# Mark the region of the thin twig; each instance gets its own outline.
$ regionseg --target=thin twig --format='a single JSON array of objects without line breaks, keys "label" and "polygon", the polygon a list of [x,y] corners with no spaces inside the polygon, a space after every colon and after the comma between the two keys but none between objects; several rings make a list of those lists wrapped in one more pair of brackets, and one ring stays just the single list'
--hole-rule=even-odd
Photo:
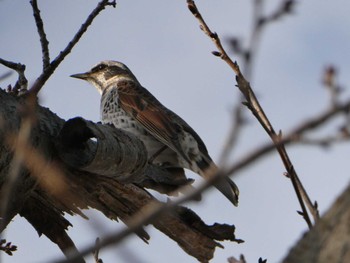
[{"label": "thin twig", "polygon": [[1,75],[0,76],[0,82],[4,81],[4,80],[12,75],[12,71],[8,71],[6,72]]},{"label": "thin twig", "polygon": [[1,64],[11,69],[16,71],[18,74],[18,79],[14,87],[13,88],[14,91],[23,91],[27,90],[27,86],[28,82],[24,74],[26,66],[20,63],[16,63],[2,59],[1,57],[0,59],[0,64]]},{"label": "thin twig", "polygon": [[322,82],[325,87],[329,92],[330,93],[330,97],[331,107],[333,107],[337,105],[339,98],[340,93],[343,91],[342,87],[338,84],[337,79],[337,73],[338,75],[337,68],[332,65],[328,65],[324,70],[322,78]]},{"label": "thin twig", "polygon": [[225,144],[224,143],[224,148],[219,158],[218,165],[220,167],[225,167],[227,163],[228,158],[238,140],[239,135],[244,122],[242,114],[242,107],[238,106],[234,109],[234,110],[232,114],[233,116],[232,127],[230,131],[229,130],[229,135]]},{"label": "thin twig", "polygon": [[319,218],[317,209],[311,201],[301,182],[287,153],[284,146],[281,142],[281,133],[278,135],[269,121],[254,93],[248,81],[246,80],[241,72],[237,63],[232,61],[225,51],[217,34],[212,32],[204,20],[195,4],[193,0],[187,0],[189,9],[199,22],[201,28],[205,34],[209,36],[216,46],[219,53],[214,55],[219,56],[232,68],[236,75],[237,86],[244,96],[246,100],[245,104],[260,123],[273,141],[289,176],[293,184],[294,189],[299,201],[303,215],[310,229],[312,226],[310,219],[304,203],[305,202],[315,221]]},{"label": "thin twig", "polygon": [[34,18],[36,23],[36,25],[40,39],[41,46],[42,50],[43,70],[44,73],[48,67],[50,63],[49,47],[49,43],[48,41],[45,33],[43,21],[40,14],[40,11],[37,4],[37,0],[31,0],[30,3],[32,5]]},{"label": "thin twig", "polygon": [[68,44],[65,49],[61,51],[57,57],[53,60],[36,80],[32,86],[29,91],[30,94],[36,96],[39,92],[45,83],[48,79],[53,73],[59,65],[70,52],[77,43],[99,13],[104,10],[106,6],[111,6],[116,7],[116,1],[102,0],[98,4],[94,10],[90,14],[86,20],[82,25],[79,30],[73,38]]},{"label": "thin twig", "polygon": [[[315,129],[329,121],[334,117],[339,114],[343,114],[350,110],[350,99],[344,103],[339,105],[335,108],[330,109],[319,115],[315,117],[308,119],[298,126],[290,131],[289,133],[284,135],[280,143],[284,145],[288,145],[297,141],[302,135],[307,132]],[[251,163],[266,154],[270,152],[275,148],[275,143],[269,143],[261,147],[260,147],[252,153],[241,159],[241,160],[234,164],[228,169],[226,171],[229,175],[233,174],[250,163]]]},{"label": "thin twig", "polygon": [[95,245],[96,248],[95,249],[93,252],[93,256],[94,256],[95,263],[103,263],[103,260],[99,258],[100,244],[100,239],[98,238],[96,238]]},{"label": "thin twig", "polygon": [[277,20],[293,12],[296,1],[294,0],[286,0],[282,1],[276,9],[271,14],[267,15],[263,15],[263,7],[265,2],[261,0],[255,0],[253,3],[253,24],[252,22],[253,28],[249,38],[249,42],[247,48],[243,48],[240,39],[236,37],[231,37],[229,40],[230,45],[235,54],[241,56],[243,60],[242,62],[243,74],[247,79],[252,79],[252,74],[254,62],[258,49],[263,31],[266,26],[272,22]]},{"label": "thin twig", "polygon": [[301,138],[296,140],[297,142],[301,144],[308,145],[318,146],[326,148],[331,146],[332,145],[337,143],[341,143],[346,142],[350,140],[350,136],[349,135],[335,134],[337,135],[322,137],[324,138]]},{"label": "thin twig", "polygon": [[262,16],[262,6],[263,4],[261,0],[255,0],[253,6],[253,20],[254,18],[253,25],[253,29],[250,37],[249,44],[248,48],[246,50],[243,55],[244,62],[243,67],[244,71],[244,75],[249,79],[251,79],[252,75],[252,71],[253,61],[256,55],[260,41],[262,33],[264,23],[260,22],[263,21]]}]

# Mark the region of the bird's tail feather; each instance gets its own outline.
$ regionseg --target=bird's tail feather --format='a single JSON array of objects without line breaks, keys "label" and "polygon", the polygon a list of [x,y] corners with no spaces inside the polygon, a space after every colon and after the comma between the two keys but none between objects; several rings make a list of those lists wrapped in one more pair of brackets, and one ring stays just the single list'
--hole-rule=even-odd
[{"label": "bird's tail feather", "polygon": [[[233,205],[238,206],[239,192],[239,190],[237,186],[230,178],[226,177],[220,179],[219,180],[219,181],[213,184]],[[200,175],[205,178],[209,178],[214,175],[218,172],[218,169],[216,165],[211,161],[210,165],[205,169],[201,169]]]},{"label": "bird's tail feather", "polygon": [[237,186],[233,181],[228,178],[224,178],[222,179],[213,185],[233,204],[233,205],[238,206],[238,204],[239,190]]}]

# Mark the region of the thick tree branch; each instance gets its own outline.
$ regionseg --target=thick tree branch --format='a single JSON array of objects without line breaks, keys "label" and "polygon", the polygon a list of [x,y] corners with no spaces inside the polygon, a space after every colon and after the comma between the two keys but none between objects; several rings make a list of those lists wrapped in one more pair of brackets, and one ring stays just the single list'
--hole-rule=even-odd
[{"label": "thick tree branch", "polygon": [[[275,149],[276,145],[273,143],[269,143],[243,158],[242,158],[227,170],[221,171],[202,184],[193,191],[171,203],[163,204],[153,204],[143,208],[140,212],[141,216],[134,218],[128,225],[129,227],[117,234],[113,234],[107,237],[100,245],[105,246],[121,240],[126,236],[140,228],[142,226],[166,211],[170,211],[175,207],[186,202],[186,201],[191,200],[197,195],[214,185],[212,184],[222,176],[226,176],[230,174],[235,174],[242,169],[248,166],[253,162],[264,156]],[[325,112],[302,123],[285,136],[283,138],[280,143],[287,145],[296,142],[295,138],[301,136],[306,132],[311,130],[317,128],[339,114],[344,114],[350,109],[350,101],[347,102],[336,107],[337,108],[330,109]],[[93,245],[80,252],[85,256],[94,249]]]},{"label": "thick tree branch", "polygon": [[290,251],[287,257],[283,261],[283,263],[307,263],[311,262],[316,263],[323,263],[334,262],[343,263],[350,262],[350,222],[350,184],[343,192],[329,210],[315,225],[311,230],[304,235],[301,239]]},{"label": "thick tree branch", "polygon": [[[47,236],[53,243],[57,244],[60,249],[67,257],[73,253],[79,253],[74,243],[68,235],[66,231],[70,225],[71,226],[70,222],[63,217],[63,212],[56,208],[50,203],[50,199],[46,198],[40,192],[36,191],[31,194],[31,195],[26,201],[22,209],[19,214],[27,220],[36,230],[40,236],[43,234]],[[75,262],[80,263],[85,262],[83,258],[79,257]]]},{"label": "thick tree branch", "polygon": [[[150,166],[145,160],[147,158],[142,143],[134,137],[122,133],[109,126],[91,123],[80,118],[72,120],[66,123],[50,111],[37,105],[36,110],[37,119],[30,134],[30,138],[27,143],[17,144],[25,156],[15,190],[16,194],[9,204],[8,214],[7,218],[11,219],[18,213],[27,219],[40,234],[44,234],[57,244],[64,253],[68,255],[67,251],[76,250],[73,242],[65,232],[70,223],[61,215],[64,213],[84,215],[81,210],[90,207],[98,210],[105,214],[108,218],[125,222],[130,228],[128,234],[136,233],[146,242],[149,238],[148,234],[143,230],[143,223],[150,223],[175,241],[189,254],[204,262],[212,258],[216,247],[221,245],[216,241],[229,239],[238,242],[234,235],[234,226],[218,224],[211,226],[206,225],[194,212],[183,207],[172,205],[172,213],[161,213],[169,210],[164,209],[157,215],[143,222],[144,212],[155,205],[159,207],[169,205],[160,202],[142,188],[144,182],[141,178],[148,182],[152,181],[161,186],[171,182],[171,178],[167,175],[162,180],[156,176],[163,168]],[[9,147],[4,143],[7,136],[11,137],[16,135],[21,126],[21,119],[18,110],[21,104],[27,100],[23,97],[17,97],[0,90],[1,116],[3,120],[0,132],[0,168],[0,196],[3,192],[4,183],[8,176],[9,167],[5,165],[12,162],[13,154],[13,147]],[[76,149],[77,153],[81,153],[80,146],[91,153],[86,156],[101,155],[97,158],[87,158],[88,162],[79,163],[77,168],[70,164],[66,164],[61,156],[67,153],[72,154],[72,149]],[[111,157],[105,154],[111,154],[110,148],[104,151],[106,143],[118,145],[119,149]],[[123,174],[128,181],[136,180],[137,184],[129,184],[121,183],[118,179]],[[103,154],[111,162],[105,170],[101,164]],[[189,182],[179,177],[173,185],[174,188]],[[122,160],[120,163],[121,171],[113,164],[118,158]],[[81,260],[80,253],[75,253],[74,260]],[[129,161],[129,166],[123,164],[124,159]],[[106,244],[103,238],[101,244]],[[96,174],[97,170],[103,174]],[[136,164],[137,169],[131,164]],[[46,217],[46,221],[41,220]]]}]

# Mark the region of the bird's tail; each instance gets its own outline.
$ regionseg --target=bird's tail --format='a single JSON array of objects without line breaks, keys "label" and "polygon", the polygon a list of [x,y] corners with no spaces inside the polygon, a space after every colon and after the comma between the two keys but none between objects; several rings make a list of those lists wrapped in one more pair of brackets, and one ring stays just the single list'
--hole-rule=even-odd
[{"label": "bird's tail", "polygon": [[[218,179],[220,180],[213,184],[233,205],[238,206],[239,192],[239,190],[237,186],[230,178],[226,177],[220,179]],[[207,168],[201,170],[200,175],[205,178],[210,178],[210,177],[215,175],[218,171],[218,169],[216,165],[211,161],[210,165],[206,167]]]}]

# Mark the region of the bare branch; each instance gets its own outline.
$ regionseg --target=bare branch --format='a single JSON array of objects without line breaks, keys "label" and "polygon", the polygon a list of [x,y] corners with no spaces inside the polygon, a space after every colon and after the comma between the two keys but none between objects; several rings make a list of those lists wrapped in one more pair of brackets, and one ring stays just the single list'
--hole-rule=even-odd
[{"label": "bare branch", "polygon": [[238,105],[234,110],[232,114],[233,116],[232,127],[230,131],[229,130],[229,135],[225,144],[224,148],[221,153],[218,164],[219,167],[225,167],[227,163],[228,157],[238,139],[241,129],[244,123],[244,120],[242,114],[242,108]]},{"label": "bare branch", "polygon": [[64,59],[71,51],[78,42],[87,29],[100,12],[105,9],[106,6],[111,6],[116,7],[116,1],[103,0],[98,3],[97,7],[93,10],[74,37],[68,44],[65,49],[61,51],[57,57],[53,60],[36,80],[32,86],[29,91],[30,94],[36,96],[39,92],[45,83]]},{"label": "bare branch", "polygon": [[98,238],[97,237],[95,242],[96,248],[93,254],[95,262],[96,263],[103,263],[103,260],[99,258],[99,255],[100,239]]},{"label": "bare branch", "polygon": [[7,71],[9,72],[6,72],[1,75],[0,76],[0,82],[1,82],[12,75],[12,71]]},{"label": "bare branch", "polygon": [[[328,110],[323,113],[318,115],[303,122],[295,128],[290,131],[290,132],[283,136],[279,143],[280,143],[286,146],[294,142],[298,142],[298,138],[302,137],[303,134],[307,132],[317,128],[321,125],[326,123],[339,114],[347,114],[350,109],[350,99],[348,101],[342,104],[337,105],[337,107]],[[252,153],[249,154],[242,158],[237,162],[225,171],[227,174],[231,175],[235,173],[254,161],[275,149],[275,143],[269,143],[260,147]]]},{"label": "bare branch", "polygon": [[321,138],[303,138],[297,139],[297,143],[298,142],[305,145],[321,146],[319,147],[327,148],[334,144],[339,143],[347,142],[350,140],[350,136],[349,135],[337,134],[335,135],[331,135]]},{"label": "bare branch", "polygon": [[243,59],[243,75],[248,79],[252,79],[252,69],[260,41],[262,33],[265,27],[272,22],[277,20],[283,17],[288,14],[292,13],[296,4],[296,0],[286,0],[282,1],[275,11],[268,15],[263,15],[263,9],[264,1],[260,0],[254,0],[253,3],[253,28],[250,35],[249,40],[248,47],[246,48],[242,47],[241,40],[237,37],[230,37],[228,40],[231,48],[236,55],[240,55]]},{"label": "bare branch", "polygon": [[48,67],[50,63],[49,48],[49,43],[48,41],[45,33],[43,21],[40,14],[40,11],[37,4],[37,0],[31,0],[30,3],[32,5],[34,18],[36,23],[36,25],[40,39],[41,46],[42,50],[43,70],[44,73]]},{"label": "bare branch", "polygon": [[305,202],[314,218],[315,222],[318,218],[318,211],[313,205],[299,179],[292,163],[286,151],[284,146],[281,142],[281,136],[277,135],[269,120],[264,112],[251,87],[249,82],[246,80],[241,72],[237,63],[232,61],[225,51],[217,34],[212,32],[207,25],[196,6],[193,0],[187,0],[188,6],[190,10],[200,23],[200,27],[208,37],[209,36],[216,46],[221,55],[220,57],[229,65],[236,75],[237,86],[244,96],[246,100],[245,104],[260,123],[268,134],[275,145],[276,148],[291,180],[296,194],[298,198],[304,217],[310,229],[312,225],[307,212],[304,202]]},{"label": "bare branch", "polygon": [[24,73],[26,66],[22,64],[18,63],[16,63],[2,59],[1,57],[0,59],[0,63],[9,68],[16,71],[18,74],[18,80],[13,88],[14,91],[26,91],[28,82],[26,78]]},{"label": "bare branch", "polygon": [[197,19],[198,20],[200,25],[200,29],[214,42],[218,49],[218,51],[214,52],[214,56],[218,56],[226,62],[232,69],[236,74],[240,73],[239,67],[238,67],[237,63],[234,63],[228,56],[225,50],[222,45],[220,40],[218,37],[217,33],[211,31],[201,15],[195,4],[195,2],[191,0],[187,0],[188,8]]},{"label": "bare branch", "polygon": [[293,0],[283,0],[278,7],[274,12],[269,15],[264,17],[263,21],[260,23],[266,23],[274,21],[279,19],[286,15],[291,14],[293,13],[295,6],[297,3],[297,1]]},{"label": "bare branch", "polygon": [[322,82],[325,87],[329,92],[330,93],[330,97],[331,107],[335,107],[338,102],[340,93],[344,90],[342,88],[337,82],[337,75],[338,73],[336,67],[332,65],[328,65],[324,70],[322,78]]}]

